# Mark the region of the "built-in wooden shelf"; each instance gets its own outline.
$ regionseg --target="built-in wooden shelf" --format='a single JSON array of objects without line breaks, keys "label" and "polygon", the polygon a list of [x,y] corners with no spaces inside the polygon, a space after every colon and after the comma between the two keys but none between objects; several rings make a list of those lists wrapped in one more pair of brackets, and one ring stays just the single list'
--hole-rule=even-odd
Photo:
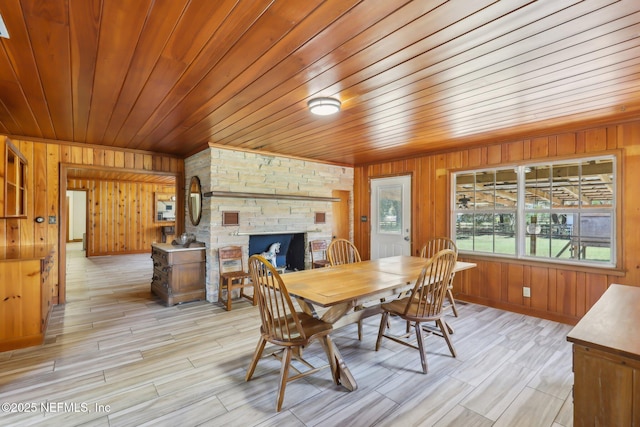
[{"label": "built-in wooden shelf", "polygon": [[217,191],[210,191],[203,194],[204,197],[216,197],[239,198],[269,199],[290,200],[316,201],[329,202],[339,202],[341,198],[326,197],[322,197],[299,195],[273,194],[241,192]]},{"label": "built-in wooden shelf", "polygon": [[0,214],[5,218],[18,218],[26,217],[27,213],[27,190],[26,186],[27,176],[27,160],[18,149],[8,138],[5,142],[4,164],[0,166],[0,179],[4,175],[4,212]]}]

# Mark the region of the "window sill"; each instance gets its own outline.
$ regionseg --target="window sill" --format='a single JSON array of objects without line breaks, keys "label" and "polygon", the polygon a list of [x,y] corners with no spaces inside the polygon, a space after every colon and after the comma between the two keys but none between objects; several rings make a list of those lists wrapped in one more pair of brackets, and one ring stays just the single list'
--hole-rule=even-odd
[{"label": "window sill", "polygon": [[613,276],[618,276],[622,277],[626,275],[626,271],[616,267],[593,266],[574,264],[567,264],[552,262],[539,261],[528,259],[520,259],[504,257],[498,257],[494,255],[480,255],[460,252],[458,257],[462,260],[467,261],[482,261],[499,262],[509,264],[515,264],[527,266],[538,267],[551,268],[559,270],[563,270],[599,274],[605,274]]}]

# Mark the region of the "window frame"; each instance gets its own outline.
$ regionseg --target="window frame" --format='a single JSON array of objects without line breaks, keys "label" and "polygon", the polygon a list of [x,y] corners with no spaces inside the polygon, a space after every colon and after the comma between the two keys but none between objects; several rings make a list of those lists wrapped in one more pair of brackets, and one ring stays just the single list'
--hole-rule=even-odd
[{"label": "window frame", "polygon": [[[499,258],[587,267],[594,267],[606,269],[617,269],[620,257],[618,253],[620,237],[619,216],[620,202],[620,161],[617,153],[606,152],[595,155],[565,158],[543,159],[533,162],[495,165],[491,167],[451,171],[450,176],[450,234],[456,243],[461,254],[471,256],[487,256]],[[578,218],[585,212],[609,215],[611,228],[609,235],[610,261],[601,261],[579,258],[555,258],[551,249],[548,256],[539,256],[527,254],[527,216],[533,213],[540,214],[575,214]],[[584,179],[581,168],[590,161],[611,161],[611,191],[612,197],[611,204],[600,207],[587,207],[579,203],[575,206],[555,207],[550,202],[549,207],[526,207],[527,168],[542,167],[552,168],[556,165],[576,164],[580,166],[579,180],[582,189]],[[479,209],[474,205],[472,210],[458,207],[458,192],[457,176],[465,175],[492,172],[494,176],[494,186],[497,181],[495,177],[498,172],[512,169],[516,171],[517,180],[516,209],[500,207],[484,208]],[[472,236],[474,239],[473,250],[469,250],[458,244],[458,233],[457,224],[458,214],[481,214],[497,214],[514,213],[515,219],[514,231],[515,241],[515,254],[496,252],[495,242],[496,228],[493,229],[494,242],[491,252],[475,249],[475,223]],[[477,190],[474,180],[474,197]],[[579,240],[583,235],[577,235]],[[576,250],[580,251],[581,244]]]}]

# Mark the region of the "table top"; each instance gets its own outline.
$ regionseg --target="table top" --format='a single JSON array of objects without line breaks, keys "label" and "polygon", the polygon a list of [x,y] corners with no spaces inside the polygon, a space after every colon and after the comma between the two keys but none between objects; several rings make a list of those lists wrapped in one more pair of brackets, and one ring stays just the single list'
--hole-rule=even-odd
[{"label": "table top", "polygon": [[638,307],[640,307],[640,287],[616,284],[612,284],[599,299],[583,317],[567,336],[567,340],[576,344],[599,349],[611,353],[620,354],[633,359],[640,360],[640,332]]},{"label": "table top", "polygon": [[[288,273],[281,276],[288,291],[293,296],[323,307],[327,307],[343,303],[376,297],[383,293],[395,293],[406,289],[412,281],[416,279],[427,260],[421,257],[407,256],[396,256],[385,258],[335,266]],[[472,268],[477,264],[457,261],[455,269],[456,272]]]}]

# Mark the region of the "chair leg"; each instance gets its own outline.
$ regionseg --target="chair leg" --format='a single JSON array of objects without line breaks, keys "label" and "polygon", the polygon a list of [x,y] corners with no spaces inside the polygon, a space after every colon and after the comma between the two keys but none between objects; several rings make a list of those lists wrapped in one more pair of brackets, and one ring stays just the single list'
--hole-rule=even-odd
[{"label": "chair leg", "polygon": [[245,293],[245,287],[251,285],[251,283],[247,283],[246,280],[248,279],[241,279],[241,282],[242,286],[240,289],[240,297],[245,299],[251,302],[254,307],[257,303],[255,292],[255,290],[254,290],[253,294],[249,295],[250,294]]},{"label": "chair leg", "polygon": [[448,322],[445,322],[445,324],[449,333],[450,334],[454,334],[455,332],[455,331]]},{"label": "chair leg", "polygon": [[218,302],[223,303],[224,303],[224,300],[222,296],[225,285],[225,279],[221,277],[220,276],[219,281],[218,298]]},{"label": "chair leg", "polygon": [[450,302],[451,307],[455,317],[458,317],[458,314],[451,288],[448,288],[447,291],[448,298]]},{"label": "chair leg", "polygon": [[292,356],[293,350],[291,347],[286,347],[283,352],[281,369],[280,376],[280,381],[278,389],[278,393],[276,405],[276,410],[278,413],[281,409],[284,397],[286,385],[288,378],[289,368]]},{"label": "chair leg", "polygon": [[226,308],[227,311],[231,311],[232,307],[232,288],[233,280],[230,280],[226,282],[227,293]]},{"label": "chair leg", "polygon": [[260,337],[258,344],[255,351],[251,362],[246,374],[245,381],[249,381],[253,375],[256,368],[258,362],[261,357],[266,344],[266,340],[262,337]]},{"label": "chair leg", "polygon": [[415,330],[416,334],[418,347],[420,354],[422,369],[424,374],[428,373],[428,369],[425,349],[424,346],[424,340],[422,332],[422,328],[419,322],[416,322],[415,326]]},{"label": "chair leg", "polygon": [[358,330],[358,340],[361,341],[362,341],[363,329],[362,320],[361,320],[357,322]]},{"label": "chair leg", "polygon": [[378,351],[380,347],[381,341],[386,328],[388,327],[388,323],[389,313],[385,311],[382,315],[381,320],[378,336],[376,342],[375,350]]},{"label": "chair leg", "polygon": [[436,321],[442,333],[442,334],[446,341],[450,351],[453,357],[457,357],[457,355],[455,349],[452,344],[450,335],[448,329],[449,329],[447,324],[446,323],[443,319],[440,319]]}]

